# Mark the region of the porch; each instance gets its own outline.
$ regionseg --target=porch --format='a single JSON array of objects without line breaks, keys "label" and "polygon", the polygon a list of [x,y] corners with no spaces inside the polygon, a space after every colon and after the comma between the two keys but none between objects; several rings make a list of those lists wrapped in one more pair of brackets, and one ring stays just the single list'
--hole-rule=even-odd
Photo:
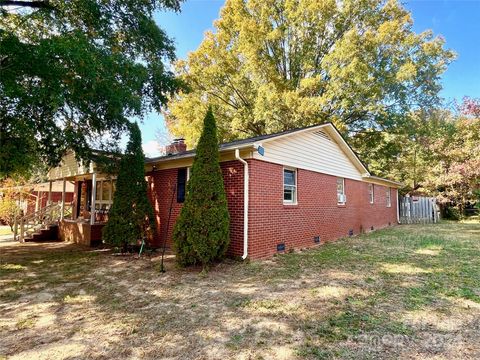
[{"label": "porch", "polygon": [[[108,218],[108,213],[113,202],[113,195],[115,191],[116,181],[114,177],[97,171],[97,167],[93,162],[86,166],[77,162],[72,151],[65,156],[61,164],[57,167],[50,170],[48,176],[49,186],[46,205],[40,208],[37,207],[35,212],[24,216],[19,219],[14,238],[22,242],[36,239],[43,240],[47,233],[50,240],[57,240],[76,243],[89,246],[101,243],[102,229]],[[60,200],[55,203],[52,199],[52,191],[54,184],[60,184],[62,189]],[[73,198],[67,199],[66,190],[69,183],[73,188]]]},{"label": "porch", "polygon": [[61,216],[58,225],[58,239],[62,241],[71,242],[91,246],[100,244],[102,240],[102,229],[108,218],[108,214],[113,201],[113,194],[115,190],[116,180],[105,174],[98,174],[95,171],[63,179],[65,181],[72,181],[74,184],[74,194],[72,204],[66,204],[62,203],[61,207],[71,206],[71,213],[67,216]]}]

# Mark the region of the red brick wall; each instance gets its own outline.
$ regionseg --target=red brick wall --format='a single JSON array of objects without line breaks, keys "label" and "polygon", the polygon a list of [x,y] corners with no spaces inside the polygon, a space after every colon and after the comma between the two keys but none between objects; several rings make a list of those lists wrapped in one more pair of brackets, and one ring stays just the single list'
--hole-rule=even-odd
[{"label": "red brick wall", "polygon": [[[250,173],[249,246],[249,257],[254,258],[267,257],[277,252],[276,247],[278,243],[285,243],[286,249],[310,247],[315,245],[313,240],[314,236],[320,236],[322,243],[349,235],[351,229],[356,235],[363,231],[370,231],[372,226],[376,229],[395,224],[397,220],[396,209],[397,193],[395,188],[391,190],[392,207],[386,207],[386,187],[374,185],[374,204],[369,204],[368,183],[345,179],[345,187],[347,202],[344,206],[337,206],[336,177],[300,169],[297,174],[298,198],[298,205],[283,205],[283,166],[256,160],[248,160]],[[171,248],[171,238],[173,227],[182,205],[178,203],[173,192],[176,187],[177,169],[167,169],[148,174],[149,194],[154,207],[159,234],[155,239],[154,246],[161,246],[167,238],[167,246]],[[237,161],[221,163],[230,214],[231,230],[231,241],[229,254],[239,256],[243,254],[243,165]],[[172,212],[169,226],[167,228],[168,214],[173,195]]]},{"label": "red brick wall", "polygon": [[[176,193],[175,193],[177,182],[177,168],[173,169],[159,170],[152,173],[147,174],[147,180],[149,184],[149,196],[154,208],[156,218],[158,233],[153,245],[158,246],[163,246],[165,239],[167,239],[167,247],[171,247],[171,237],[174,224],[180,212],[182,204],[177,202]],[[230,242],[229,255],[242,255],[243,251],[243,165],[237,161],[228,161],[221,164],[230,215]],[[169,210],[172,203],[172,211],[169,226],[168,224]]]},{"label": "red brick wall", "polygon": [[278,243],[285,243],[286,249],[307,247],[314,246],[314,236],[320,236],[321,242],[333,240],[342,237],[348,236],[349,230],[353,230],[354,234],[370,230],[372,225],[375,229],[395,224],[397,220],[396,210],[397,194],[396,188],[391,190],[392,207],[386,207],[386,187],[375,185],[374,194],[374,204],[369,204],[368,187],[367,183],[353,180],[345,179],[345,190],[347,198],[346,206],[337,206],[336,177],[300,169],[297,170],[298,205],[283,205],[283,166],[256,160],[248,160],[250,173],[249,244],[249,257],[258,258],[269,256],[277,252],[276,247]]}]

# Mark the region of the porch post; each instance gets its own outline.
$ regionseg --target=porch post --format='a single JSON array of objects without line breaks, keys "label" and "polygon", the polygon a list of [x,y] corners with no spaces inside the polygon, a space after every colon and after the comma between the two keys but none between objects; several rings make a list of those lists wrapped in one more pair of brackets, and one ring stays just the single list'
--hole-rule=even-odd
[{"label": "porch post", "polygon": [[92,183],[91,202],[90,223],[92,226],[95,222],[95,209],[96,189],[96,174],[97,173],[93,172],[92,179]]},{"label": "porch post", "polygon": [[37,195],[35,207],[35,212],[37,212],[38,211],[40,206],[41,206],[41,196],[42,196],[40,191],[38,189],[37,191]]},{"label": "porch post", "polygon": [[52,180],[49,181],[49,186],[48,199],[47,204],[49,205],[51,204],[51,200],[52,186]]},{"label": "porch post", "polygon": [[61,206],[61,214],[60,219],[63,220],[64,218],[65,205],[66,189],[66,180],[67,179],[63,178],[62,199]]}]

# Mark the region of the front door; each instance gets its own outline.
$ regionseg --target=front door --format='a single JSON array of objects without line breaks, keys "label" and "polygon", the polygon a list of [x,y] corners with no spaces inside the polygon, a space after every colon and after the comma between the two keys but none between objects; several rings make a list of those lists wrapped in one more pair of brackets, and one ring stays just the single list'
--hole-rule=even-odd
[{"label": "front door", "polygon": [[87,219],[86,212],[91,212],[91,206],[92,184],[92,180],[88,180],[84,181],[78,181],[77,199],[76,210],[77,218],[81,216]]}]

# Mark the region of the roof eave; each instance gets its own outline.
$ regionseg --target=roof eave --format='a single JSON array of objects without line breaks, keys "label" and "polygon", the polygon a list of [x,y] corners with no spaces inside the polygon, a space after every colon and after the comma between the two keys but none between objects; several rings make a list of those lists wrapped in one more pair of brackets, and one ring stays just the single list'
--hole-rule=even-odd
[{"label": "roof eave", "polygon": [[[153,164],[162,162],[166,162],[175,160],[192,158],[196,156],[196,151],[192,151],[185,154],[180,153],[172,155],[168,155],[154,158],[146,159],[145,164]],[[254,148],[255,142],[251,141],[253,142],[239,145],[234,145],[222,148],[218,148],[220,153],[238,149]]]},{"label": "roof eave", "polygon": [[363,180],[365,180],[369,182],[376,183],[382,185],[387,185],[392,187],[399,188],[403,187],[404,185],[403,183],[387,179],[371,175],[365,175],[364,177],[363,175]]}]

